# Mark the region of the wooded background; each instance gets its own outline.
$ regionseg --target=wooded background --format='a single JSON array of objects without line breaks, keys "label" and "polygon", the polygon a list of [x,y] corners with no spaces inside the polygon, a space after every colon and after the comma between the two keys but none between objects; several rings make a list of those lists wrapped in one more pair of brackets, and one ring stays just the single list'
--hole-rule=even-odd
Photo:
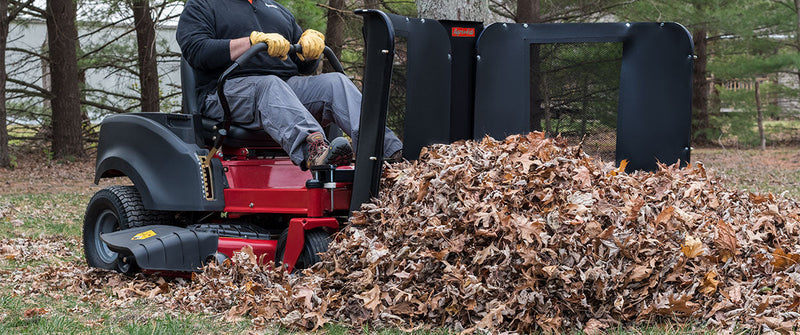
[{"label": "wooded background", "polygon": [[[665,0],[567,0],[561,1],[517,0],[277,0],[293,12],[301,26],[325,32],[326,42],[344,62],[347,72],[357,83],[364,64],[360,18],[351,13],[356,8],[374,8],[407,16],[440,19],[530,23],[589,22],[674,21],[685,25],[693,35],[696,55],[693,78],[693,136],[695,145],[712,144],[769,145],[797,141],[800,127],[799,87],[800,77],[800,0],[694,0],[677,2]],[[168,47],[170,40],[156,33],[174,26],[184,1],[176,0],[0,0],[0,119],[6,120],[0,126],[0,167],[15,167],[16,156],[38,150],[54,159],[79,159],[92,153],[100,119],[109,114],[132,112],[179,112],[179,88],[164,90],[165,73],[158,73],[163,64],[176,64],[181,55]],[[572,131],[588,124],[602,124],[613,131],[614,117],[606,115],[615,111],[613,94],[619,72],[600,70],[601,76],[587,74],[600,67],[585,65],[602,61],[613,69],[622,53],[592,49],[574,49],[534,45],[532,49],[531,76],[537,80],[532,127],[553,134]],[[399,43],[389,124],[400,131],[404,104],[403,43]],[[21,29],[44,21],[48,35],[34,48],[9,48],[10,29]],[[122,90],[109,90],[87,79],[87,73],[98,70],[133,81]],[[592,96],[576,105],[558,94],[570,91]],[[576,76],[555,75],[554,68],[567,66],[579,69]],[[33,63],[42,70],[35,77],[18,70]],[[543,86],[545,76],[552,83]]]}]

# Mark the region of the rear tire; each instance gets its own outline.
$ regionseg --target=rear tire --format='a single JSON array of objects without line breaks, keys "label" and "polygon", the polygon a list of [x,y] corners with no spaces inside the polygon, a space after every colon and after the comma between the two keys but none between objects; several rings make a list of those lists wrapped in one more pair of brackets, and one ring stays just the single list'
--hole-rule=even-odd
[{"label": "rear tire", "polygon": [[[331,240],[331,236],[321,228],[317,228],[309,231],[305,231],[305,238],[303,250],[299,256],[294,268],[294,272],[308,268],[321,261],[319,253],[327,252],[329,244]],[[282,232],[276,247],[276,265],[282,264],[288,235],[288,228]]]},{"label": "rear tire", "polygon": [[143,205],[141,197],[137,190],[132,186],[110,186],[99,191],[92,197],[85,212],[83,230],[84,254],[89,266],[103,269],[114,270],[125,273],[135,272],[138,268],[132,259],[123,262],[117,253],[110,250],[106,244],[100,238],[100,234],[131,228],[149,225],[168,224],[169,220],[169,213],[165,212],[146,210]]}]

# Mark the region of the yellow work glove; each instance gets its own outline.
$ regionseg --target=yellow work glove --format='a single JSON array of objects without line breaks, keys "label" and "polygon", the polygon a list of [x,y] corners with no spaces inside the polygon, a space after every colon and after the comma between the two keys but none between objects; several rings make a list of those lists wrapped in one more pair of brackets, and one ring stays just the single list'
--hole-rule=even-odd
[{"label": "yellow work glove", "polygon": [[272,57],[278,57],[282,60],[286,60],[290,47],[290,42],[283,36],[277,33],[266,33],[254,31],[250,35],[251,46],[262,42],[266,42],[268,46],[268,54]]},{"label": "yellow work glove", "polygon": [[302,53],[297,53],[298,58],[303,61],[310,60],[314,60],[319,59],[325,47],[324,35],[318,31],[311,29],[307,29],[301,36],[298,43],[302,46]]}]

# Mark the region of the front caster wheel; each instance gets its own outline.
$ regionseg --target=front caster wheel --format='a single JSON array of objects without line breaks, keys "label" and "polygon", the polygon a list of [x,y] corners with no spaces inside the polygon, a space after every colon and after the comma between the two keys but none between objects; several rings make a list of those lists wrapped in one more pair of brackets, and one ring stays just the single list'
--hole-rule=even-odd
[{"label": "front caster wheel", "polygon": [[[300,255],[294,267],[294,271],[297,271],[308,268],[321,260],[319,254],[322,253],[327,252],[331,238],[330,234],[320,228],[307,231],[305,231],[305,235],[304,246]],[[275,263],[282,264],[288,235],[288,228],[283,232],[278,240]]]}]

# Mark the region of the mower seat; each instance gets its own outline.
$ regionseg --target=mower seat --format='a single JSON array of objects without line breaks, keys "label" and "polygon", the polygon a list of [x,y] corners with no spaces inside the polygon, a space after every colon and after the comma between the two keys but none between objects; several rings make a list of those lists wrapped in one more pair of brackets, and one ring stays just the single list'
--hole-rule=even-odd
[{"label": "mower seat", "polygon": [[[213,119],[202,116],[200,110],[198,100],[196,94],[196,77],[193,69],[185,59],[181,57],[182,107],[182,113],[195,115],[201,118],[202,127],[201,131],[202,138],[205,145],[211,146],[213,142],[213,138],[216,133],[215,127],[220,123]],[[233,147],[237,148],[246,147],[271,148],[281,148],[278,142],[271,138],[266,132],[261,129],[256,130],[248,129],[232,124],[223,145],[226,147]]]},{"label": "mower seat", "polygon": [[[228,134],[222,146],[239,148],[246,147],[271,148],[281,149],[281,146],[264,131],[260,129],[256,130],[248,129],[232,124],[229,129]],[[212,118],[201,117],[202,127],[202,137],[205,144],[209,146],[213,144],[213,138],[216,133],[215,127],[220,123]]]}]

